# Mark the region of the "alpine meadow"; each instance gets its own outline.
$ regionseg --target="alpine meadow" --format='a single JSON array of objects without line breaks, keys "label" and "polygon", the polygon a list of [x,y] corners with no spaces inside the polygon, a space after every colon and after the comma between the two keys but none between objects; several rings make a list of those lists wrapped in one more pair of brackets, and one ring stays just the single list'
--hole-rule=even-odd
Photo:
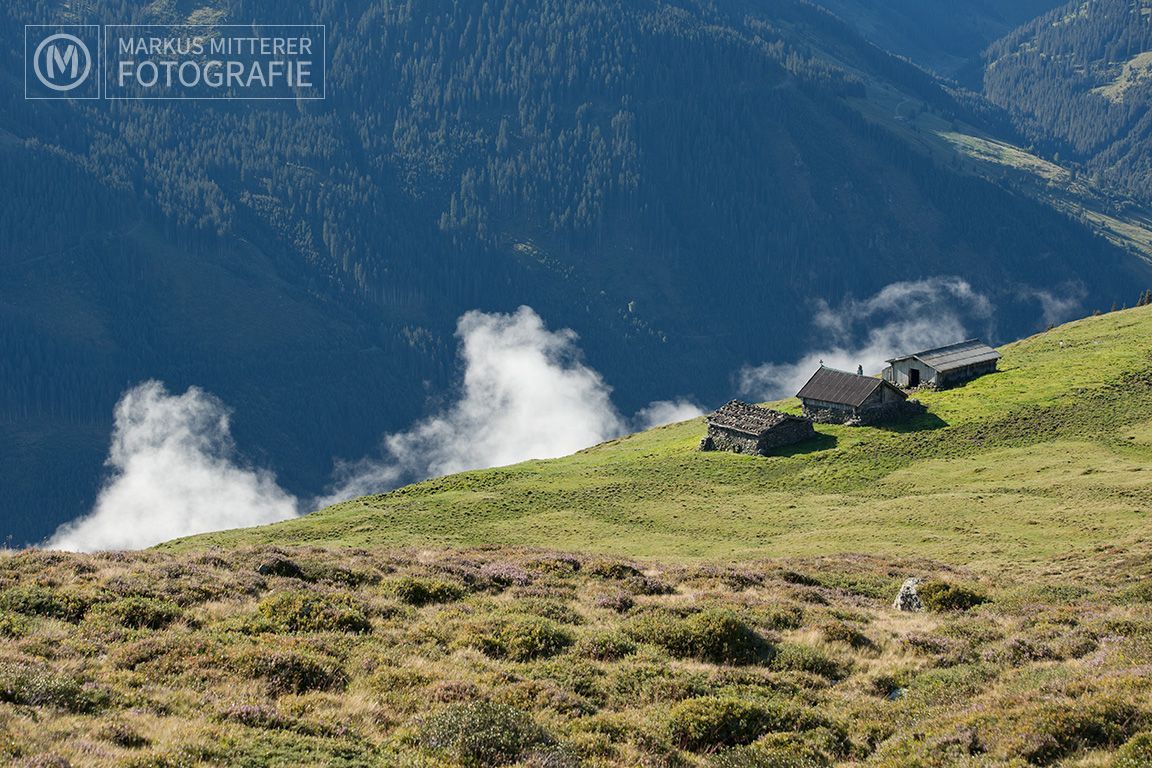
[{"label": "alpine meadow", "polygon": [[0,561],[0,764],[29,768],[1147,768],[1152,758],[1152,0],[301,0],[11,0],[0,7]]}]

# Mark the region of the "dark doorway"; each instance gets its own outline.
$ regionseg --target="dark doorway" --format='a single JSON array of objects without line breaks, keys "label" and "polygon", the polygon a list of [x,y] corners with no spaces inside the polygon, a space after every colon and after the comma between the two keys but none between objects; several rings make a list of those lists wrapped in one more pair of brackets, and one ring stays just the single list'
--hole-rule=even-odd
[{"label": "dark doorway", "polygon": [[920,386],[920,370],[912,367],[909,371],[909,388],[915,388]]}]

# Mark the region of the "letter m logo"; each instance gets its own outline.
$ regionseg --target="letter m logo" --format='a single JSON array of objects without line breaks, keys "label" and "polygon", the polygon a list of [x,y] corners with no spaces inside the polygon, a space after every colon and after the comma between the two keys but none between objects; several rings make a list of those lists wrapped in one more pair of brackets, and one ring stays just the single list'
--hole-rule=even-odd
[{"label": "letter m logo", "polygon": [[[53,43],[46,52],[47,64],[47,77],[52,78],[57,77],[57,71],[64,73],[66,77],[73,79],[78,77],[80,66],[80,56],[77,46],[72,43],[61,44]],[[71,71],[67,72],[70,66]]]}]

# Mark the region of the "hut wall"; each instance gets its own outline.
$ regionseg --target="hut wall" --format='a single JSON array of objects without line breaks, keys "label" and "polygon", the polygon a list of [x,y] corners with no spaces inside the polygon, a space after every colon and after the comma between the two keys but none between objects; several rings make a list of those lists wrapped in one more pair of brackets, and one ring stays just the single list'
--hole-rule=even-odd
[{"label": "hut wall", "polygon": [[756,437],[743,432],[713,425],[709,425],[707,438],[711,450],[727,451],[748,454],[754,454],[759,453],[759,442]]},{"label": "hut wall", "polygon": [[806,440],[816,436],[811,420],[798,418],[788,418],[773,427],[761,436],[757,437],[741,431],[715,425],[709,425],[707,436],[702,447],[707,450],[729,451],[737,453],[766,455],[776,449]]},{"label": "hut wall", "polygon": [[807,440],[815,436],[815,432],[811,419],[789,418],[776,425],[759,440],[759,448],[762,453]]},{"label": "hut wall", "polygon": [[938,371],[918,360],[912,359],[899,361],[887,367],[883,373],[883,378],[890,383],[903,388],[909,387],[911,369],[915,368],[920,371],[920,386],[932,386],[937,384]]},{"label": "hut wall", "polygon": [[856,409],[851,406],[810,399],[803,399],[803,415],[817,423],[834,424],[843,424],[857,417]]},{"label": "hut wall", "polygon": [[941,373],[938,378],[937,386],[943,388],[956,385],[996,371],[998,366],[998,361],[993,360],[988,362],[964,367]]},{"label": "hut wall", "polygon": [[907,418],[925,413],[928,409],[917,400],[894,399],[886,402],[878,402],[862,407],[859,412],[856,423],[862,425],[875,425]]}]

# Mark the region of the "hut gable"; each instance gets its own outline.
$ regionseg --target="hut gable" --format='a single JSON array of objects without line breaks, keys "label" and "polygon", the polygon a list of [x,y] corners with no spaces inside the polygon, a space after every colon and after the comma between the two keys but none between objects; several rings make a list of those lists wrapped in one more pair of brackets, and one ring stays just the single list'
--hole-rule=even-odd
[{"label": "hut gable", "polygon": [[774,449],[806,440],[816,435],[811,420],[733,400],[707,417],[708,433],[701,443],[701,450],[722,450],[740,453],[766,455]]},{"label": "hut gable", "polygon": [[902,416],[923,409],[918,403],[907,403],[907,394],[883,379],[845,372],[821,366],[804,386],[797,395],[803,405],[805,415],[817,422],[857,424],[874,423]]},{"label": "hut gable", "polygon": [[912,388],[923,386],[932,386],[941,388],[963,382],[996,371],[1001,356],[998,351],[977,339],[973,339],[937,348],[897,357],[887,361],[889,365],[883,370],[884,379],[898,386]]}]

